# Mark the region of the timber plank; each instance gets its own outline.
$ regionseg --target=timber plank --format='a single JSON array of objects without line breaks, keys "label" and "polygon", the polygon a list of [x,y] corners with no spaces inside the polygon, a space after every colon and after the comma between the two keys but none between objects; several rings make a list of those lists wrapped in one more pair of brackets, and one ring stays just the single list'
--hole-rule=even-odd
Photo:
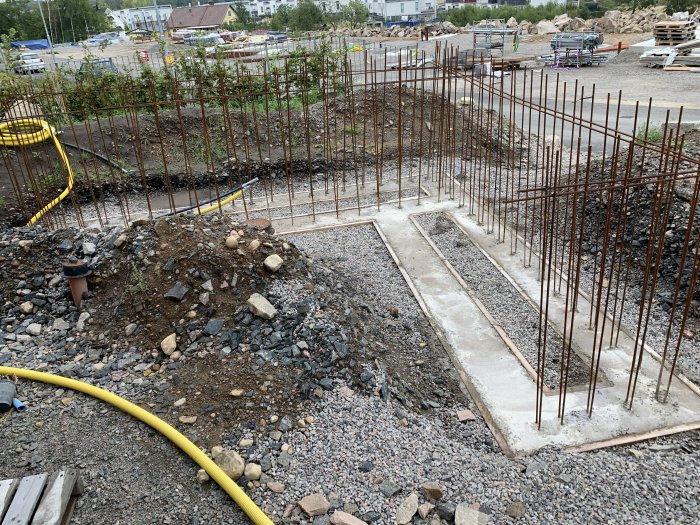
[{"label": "timber plank", "polygon": [[48,482],[47,488],[34,516],[32,525],[57,525],[61,523],[75,490],[80,483],[78,471],[74,469],[66,469],[54,473],[51,477]]},{"label": "timber plank", "polygon": [[20,482],[16,491],[15,496],[2,522],[2,525],[28,525],[34,513],[37,503],[40,499],[48,478],[48,474],[40,474],[23,478]]},{"label": "timber plank", "polygon": [[0,520],[2,519],[10,503],[19,483],[19,479],[0,480]]}]

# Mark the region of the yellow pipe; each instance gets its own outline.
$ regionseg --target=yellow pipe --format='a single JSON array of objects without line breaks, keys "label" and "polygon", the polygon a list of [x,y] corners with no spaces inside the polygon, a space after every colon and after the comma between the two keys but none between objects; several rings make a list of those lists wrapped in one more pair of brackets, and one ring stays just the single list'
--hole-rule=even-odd
[{"label": "yellow pipe", "polygon": [[19,147],[31,145],[39,143],[51,138],[68,172],[68,184],[61,194],[46,205],[28,221],[27,226],[32,226],[46,214],[51,209],[68,196],[74,185],[74,176],[68,159],[57,137],[54,129],[48,122],[38,119],[29,119],[25,118],[2,123],[0,123],[0,146],[13,147]]},{"label": "yellow pipe", "polygon": [[138,406],[108,391],[80,381],[52,374],[17,368],[0,366],[0,375],[14,376],[25,379],[47,383],[81,392],[110,404],[145,423],[161,433],[188,455],[228,494],[256,525],[272,525],[273,523],[263,512],[230,477],[204,453],[200,449],[174,428],[159,418]]},{"label": "yellow pipe", "polygon": [[243,194],[243,190],[239,190],[225,199],[213,205],[203,209],[195,213],[195,215],[202,215],[210,212],[219,209],[230,202],[242,196]]}]

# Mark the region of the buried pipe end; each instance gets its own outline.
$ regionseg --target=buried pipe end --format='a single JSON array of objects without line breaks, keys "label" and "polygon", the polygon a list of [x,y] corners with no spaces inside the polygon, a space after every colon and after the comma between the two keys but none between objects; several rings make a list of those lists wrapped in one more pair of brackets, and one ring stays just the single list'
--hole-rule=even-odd
[{"label": "buried pipe end", "polygon": [[69,261],[63,263],[63,272],[64,276],[70,279],[73,278],[84,278],[91,274],[88,263],[84,260],[80,260],[78,261]]},{"label": "buried pipe end", "polygon": [[75,261],[63,262],[63,273],[65,277],[69,279],[69,283],[74,304],[79,307],[82,301],[84,293],[88,291],[88,287],[86,277],[91,273],[87,262],[83,260]]},{"label": "buried pipe end", "polygon": [[25,404],[23,402],[16,398],[15,397],[12,401],[12,405],[17,412],[24,412],[27,408]]}]

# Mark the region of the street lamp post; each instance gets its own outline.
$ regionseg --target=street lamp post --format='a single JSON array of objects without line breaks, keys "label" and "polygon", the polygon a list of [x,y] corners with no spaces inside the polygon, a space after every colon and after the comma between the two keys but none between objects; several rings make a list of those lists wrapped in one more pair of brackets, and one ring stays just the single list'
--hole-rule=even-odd
[{"label": "street lamp post", "polygon": [[38,3],[40,14],[45,31],[46,37],[49,44],[50,52],[55,71],[57,65],[53,45],[48,29],[46,22],[41,5],[41,0],[38,0]]}]

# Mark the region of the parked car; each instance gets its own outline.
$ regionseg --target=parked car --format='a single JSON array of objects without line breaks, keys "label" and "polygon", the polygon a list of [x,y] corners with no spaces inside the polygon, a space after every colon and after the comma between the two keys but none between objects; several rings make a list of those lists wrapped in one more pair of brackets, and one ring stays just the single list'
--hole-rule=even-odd
[{"label": "parked car", "polygon": [[42,58],[36,53],[20,53],[13,62],[12,67],[16,74],[24,74],[45,71],[45,65]]},{"label": "parked car", "polygon": [[275,42],[280,41],[286,41],[288,36],[284,33],[276,32],[268,32],[267,36],[269,41]]},{"label": "parked car", "polygon": [[78,77],[83,77],[91,75],[94,76],[101,76],[107,73],[118,73],[118,68],[112,58],[100,58],[96,59],[90,59],[82,62],[79,70],[76,75]]}]

